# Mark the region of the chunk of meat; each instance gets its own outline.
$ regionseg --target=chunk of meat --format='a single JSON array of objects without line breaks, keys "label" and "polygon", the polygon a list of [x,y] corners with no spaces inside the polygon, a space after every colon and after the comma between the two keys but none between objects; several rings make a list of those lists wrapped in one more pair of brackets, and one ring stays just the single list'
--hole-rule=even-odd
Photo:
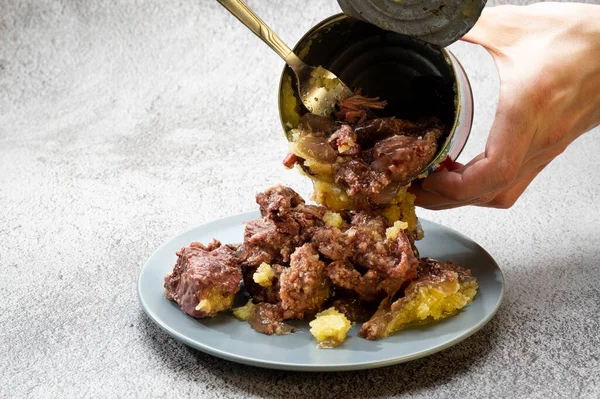
[{"label": "chunk of meat", "polygon": [[252,220],[246,223],[244,238],[244,242],[239,252],[239,256],[249,265],[253,267],[257,267],[264,262],[270,264],[289,262],[289,258],[295,248],[295,238],[294,233],[298,233],[298,229],[290,232],[282,232],[278,230],[278,226],[271,220]]},{"label": "chunk of meat", "polygon": [[334,296],[330,302],[330,305],[343,314],[352,322],[361,323],[365,322],[370,319],[373,314],[377,309],[377,302],[369,302],[362,300],[353,291],[341,289],[336,287]]},{"label": "chunk of meat", "polygon": [[290,215],[299,226],[301,232],[304,232],[312,228],[316,227],[320,227],[324,225],[323,220],[324,215],[327,211],[327,209],[323,207],[312,205],[305,205],[303,204],[296,207]]},{"label": "chunk of meat", "polygon": [[280,304],[260,303],[253,307],[253,310],[248,321],[251,327],[257,331],[269,335],[285,335],[294,332],[294,328],[283,322],[283,320],[290,317],[286,317],[285,313]]},{"label": "chunk of meat", "polygon": [[214,240],[206,246],[198,242],[191,243],[189,247],[182,248],[177,254],[178,259],[171,273],[165,277],[164,284],[166,297],[178,303],[183,311],[193,317],[198,318],[210,317],[221,311],[228,309],[232,304],[234,296],[238,292],[242,274],[240,268],[239,261],[235,255],[236,249],[232,246],[222,246],[219,241]]},{"label": "chunk of meat", "polygon": [[416,272],[418,265],[418,261],[413,251],[411,242],[403,231],[398,234],[396,240],[375,240],[371,238],[366,234],[362,234],[363,238],[358,239],[357,243],[354,250],[354,259],[355,263],[367,268],[376,270],[393,279],[404,281],[411,280],[416,276]]},{"label": "chunk of meat", "polygon": [[363,276],[359,271],[355,269],[354,265],[348,261],[336,261],[329,264],[326,269],[326,274],[336,286],[355,291],[363,301],[374,301],[381,298],[379,284],[383,279],[381,275],[374,270],[368,270]]},{"label": "chunk of meat", "polygon": [[320,253],[330,260],[336,261],[345,259],[352,256],[352,243],[346,234],[336,227],[323,227],[315,231],[312,237],[312,243],[317,248]]},{"label": "chunk of meat", "polygon": [[338,155],[334,147],[334,144],[329,142],[326,138],[312,136],[312,134],[301,134],[296,141],[296,149],[297,155],[303,158],[314,160],[322,164],[330,164],[335,163]]},{"label": "chunk of meat", "polygon": [[409,325],[429,320],[438,320],[451,316],[464,307],[473,300],[478,288],[476,280],[471,276],[470,271],[462,268],[451,262],[444,263],[428,259],[422,259],[417,274],[419,278],[411,282],[405,290],[402,297],[393,302],[391,297],[384,299],[371,319],[364,323],[358,335],[367,339],[376,339],[386,337]]},{"label": "chunk of meat", "polygon": [[258,267],[249,265],[248,263],[242,263],[242,270],[244,285],[245,288],[251,296],[256,302],[265,302],[274,304],[280,302],[279,290],[280,290],[279,278],[284,268],[283,266],[276,264],[271,266],[275,274],[271,285],[267,287],[261,286],[254,281],[254,274]]},{"label": "chunk of meat", "polygon": [[437,141],[443,132],[440,128],[436,127],[428,131],[423,137],[403,136],[393,136],[378,142],[373,149],[373,161],[370,166],[370,169],[378,172],[383,173],[393,181],[403,185],[408,183],[426,167],[433,158],[437,150]]},{"label": "chunk of meat", "polygon": [[336,145],[339,153],[345,156],[349,156],[358,155],[361,151],[361,147],[357,143],[357,137],[355,133],[352,128],[348,125],[343,125],[331,136],[330,140],[335,140]]},{"label": "chunk of meat", "polygon": [[361,95],[360,90],[359,89],[355,94],[342,100],[339,104],[340,110],[336,113],[336,117],[340,120],[353,124],[358,123],[362,123],[367,117],[367,110],[372,109],[382,109],[386,106],[387,102],[382,100],[378,97],[371,98]]},{"label": "chunk of meat", "polygon": [[357,137],[357,142],[365,148],[369,148],[379,141],[392,136],[404,135],[405,136],[420,136],[431,127],[440,123],[436,118],[430,118],[417,122],[404,119],[400,119],[395,117],[387,117],[385,118],[378,118],[369,120],[357,126],[354,131]]},{"label": "chunk of meat", "polygon": [[351,197],[355,197],[363,199],[365,203],[371,198],[375,196],[383,190],[391,181],[389,177],[382,171],[377,171],[370,168],[363,160],[357,159],[353,159],[348,162],[341,164],[338,168],[335,177],[335,182],[346,188],[346,193]]},{"label": "chunk of meat", "polygon": [[324,272],[325,267],[325,263],[320,260],[317,251],[308,243],[297,248],[291,257],[290,267],[284,269],[281,274],[280,279],[280,291],[281,305],[284,311],[289,311],[298,319],[313,315],[319,311],[324,302],[328,299],[330,292],[330,284]]},{"label": "chunk of meat", "polygon": [[246,224],[244,242],[239,252],[240,258],[251,267],[257,268],[263,262],[270,264],[280,264],[289,263],[291,255],[296,248],[306,242],[311,235],[313,228],[324,225],[322,219],[327,209],[312,205],[306,205],[302,197],[289,187],[275,186],[257,195],[256,200],[260,207],[263,220],[252,220]]},{"label": "chunk of meat", "polygon": [[285,167],[289,169],[293,168],[294,165],[298,162],[298,158],[295,154],[291,153],[288,153],[282,162]]},{"label": "chunk of meat", "polygon": [[276,185],[263,192],[256,195],[256,201],[260,208],[261,215],[265,218],[269,219],[273,219],[284,216],[290,213],[292,209],[305,202],[300,195],[290,188],[280,185]]},{"label": "chunk of meat", "polygon": [[389,227],[389,224],[385,218],[381,216],[371,214],[363,211],[359,211],[352,214],[351,221],[351,225],[355,227],[359,227],[365,230],[365,231],[369,231],[376,236],[385,236],[385,230]]},{"label": "chunk of meat", "polygon": [[[326,273],[335,285],[357,292],[363,300],[372,301],[385,296],[393,296],[403,283],[415,277],[418,264],[410,239],[404,232],[399,232],[395,240],[386,239],[386,228],[390,226],[383,217],[374,217],[361,212],[354,215],[352,219],[351,227],[343,231],[334,227],[326,227],[317,230],[313,236],[312,242],[319,252],[327,258],[333,261],[326,267]],[[362,272],[357,269],[362,268],[366,270]]]}]

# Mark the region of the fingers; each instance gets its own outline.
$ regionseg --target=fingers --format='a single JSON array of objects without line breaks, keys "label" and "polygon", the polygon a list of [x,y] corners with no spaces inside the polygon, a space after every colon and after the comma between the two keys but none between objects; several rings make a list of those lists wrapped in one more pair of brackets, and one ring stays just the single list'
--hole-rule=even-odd
[{"label": "fingers", "polygon": [[448,202],[446,199],[422,190],[418,183],[410,187],[410,191],[416,195],[416,205],[425,208],[433,210],[442,210],[471,205],[506,209],[511,207],[518,199],[535,178],[549,163],[549,160],[526,173],[522,174],[514,183],[511,187],[503,191],[490,193],[479,198],[473,200],[462,202]]},{"label": "fingers", "polygon": [[484,8],[479,18],[474,26],[460,40],[481,45],[491,52],[496,52],[503,46],[518,39],[519,33],[522,29],[523,24],[527,22],[523,20],[523,7],[518,6],[502,5],[503,6],[488,7]]},{"label": "fingers", "polygon": [[446,172],[456,172],[472,166],[485,158],[485,154],[481,153],[473,159],[467,165],[463,165],[457,162],[452,163],[451,167],[438,170],[432,174],[426,179],[413,184],[410,189],[411,192],[417,196],[416,204],[421,207],[431,209],[445,209],[460,206],[456,204],[466,204],[466,201],[460,201],[451,199],[434,192],[422,188],[423,182],[431,178],[435,175]]},{"label": "fingers", "polygon": [[[441,210],[470,205],[505,207],[513,203],[527,186],[523,187],[522,192],[514,187],[521,187],[525,181],[529,181],[528,185],[534,177],[554,159],[554,153],[550,154],[541,154],[531,159],[523,165],[515,182],[509,189],[493,191],[482,196],[468,201],[452,201],[439,195],[431,193],[422,189],[421,182],[415,182],[408,190],[416,196],[416,205],[425,208],[433,210]],[[456,162],[450,165],[450,169],[460,167],[460,163]],[[482,157],[482,153],[472,161],[475,162]],[[508,191],[512,196],[508,195],[498,198]],[[492,203],[495,199],[496,203]]]},{"label": "fingers", "polygon": [[490,202],[496,195],[496,193],[492,193],[487,196],[468,201],[449,201],[448,199],[421,189],[420,184],[415,184],[408,190],[416,196],[415,204],[420,207],[432,210],[443,210],[470,205],[474,205],[479,202]]},{"label": "fingers", "polygon": [[490,11],[488,8],[484,8],[479,18],[476,23],[460,40],[472,43],[477,44],[483,45],[489,41],[485,39],[489,30],[488,22]]},{"label": "fingers", "polygon": [[452,162],[443,164],[435,171],[437,172],[452,171],[457,170],[466,166],[461,163],[452,161]]}]

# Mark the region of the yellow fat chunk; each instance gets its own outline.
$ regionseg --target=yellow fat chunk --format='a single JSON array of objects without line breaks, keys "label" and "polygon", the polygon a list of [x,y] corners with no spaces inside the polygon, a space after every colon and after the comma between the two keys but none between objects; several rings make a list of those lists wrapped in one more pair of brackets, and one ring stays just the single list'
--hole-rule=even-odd
[{"label": "yellow fat chunk", "polygon": [[389,228],[386,229],[386,237],[390,240],[396,240],[401,230],[405,230],[408,228],[408,224],[409,223],[398,220],[398,221],[394,222],[393,226]]},{"label": "yellow fat chunk", "polygon": [[213,289],[205,291],[201,295],[201,299],[198,304],[195,308],[195,310],[205,312],[210,314],[219,312],[227,309],[231,307],[233,301],[234,295],[225,295],[218,289]]},{"label": "yellow fat chunk", "polygon": [[[290,131],[290,135],[291,137],[293,142],[299,141],[298,140],[300,136],[301,132],[301,131],[297,129],[293,129],[291,130]],[[295,144],[291,143],[290,142],[289,152],[293,152],[294,147],[295,149]]]},{"label": "yellow fat chunk", "polygon": [[344,153],[350,149],[352,148],[352,146],[345,144],[344,144],[340,146],[339,145],[338,152],[343,153]]},{"label": "yellow fat chunk", "polygon": [[382,241],[383,239],[381,235],[377,232],[372,232],[372,236],[375,241]]},{"label": "yellow fat chunk", "polygon": [[339,213],[327,211],[324,215],[323,220],[324,221],[326,225],[333,227],[342,228],[344,223],[343,219]]},{"label": "yellow fat chunk", "polygon": [[294,91],[292,85],[292,81],[291,76],[287,76],[283,79],[281,92],[282,100],[282,110],[281,110],[284,122],[285,122],[294,127],[298,125],[300,117],[299,112],[299,103],[297,99],[294,95]]},{"label": "yellow fat chunk", "polygon": [[319,66],[312,72],[311,76],[316,79],[316,87],[320,88],[324,88],[327,90],[335,89],[339,83],[338,79],[325,77],[328,71],[321,66]]},{"label": "yellow fat chunk", "polygon": [[247,321],[251,317],[254,312],[255,308],[256,305],[252,302],[252,299],[249,299],[246,305],[236,308],[232,309],[233,316],[242,321]]},{"label": "yellow fat chunk", "polygon": [[333,307],[317,314],[315,319],[309,323],[311,334],[319,341],[318,348],[331,348],[339,346],[345,339],[347,333],[351,326],[351,323],[344,314],[342,314]]},{"label": "yellow fat chunk", "polygon": [[269,264],[262,262],[253,275],[253,280],[258,284],[263,287],[270,287],[272,284],[272,280],[275,276],[275,273],[272,267]]},{"label": "yellow fat chunk", "polygon": [[418,221],[416,214],[414,202],[416,198],[415,196],[407,191],[411,184],[401,188],[396,198],[390,202],[390,204],[384,209],[383,214],[388,220],[389,222],[393,223],[399,220],[405,221],[408,225],[406,229],[409,231],[413,231],[416,229]]},{"label": "yellow fat chunk", "polygon": [[333,182],[334,176],[334,172],[335,170],[333,165],[325,163],[320,162],[313,159],[306,158],[304,162],[304,166],[308,167],[312,175],[317,175],[320,180],[328,182]]},{"label": "yellow fat chunk", "polygon": [[466,279],[463,283],[459,283],[458,273],[452,272],[454,278],[439,283],[431,284],[423,284],[424,282],[411,283],[406,291],[406,296],[403,303],[392,312],[392,319],[388,326],[383,336],[388,336],[394,333],[408,325],[423,322],[429,319],[436,320],[444,319],[453,315],[472,301],[477,291],[478,287],[476,280],[472,278]]},{"label": "yellow fat chunk", "polygon": [[[334,174],[335,170],[334,165],[320,162],[318,160],[311,158],[311,155],[303,151],[301,147],[294,142],[290,142],[288,146],[288,151],[303,159],[304,159],[304,166],[309,168],[311,174],[317,176],[319,180],[333,182]],[[298,141],[298,135],[295,130],[292,130],[291,136],[294,141]],[[304,174],[303,168],[298,169]]]},{"label": "yellow fat chunk", "polygon": [[314,190],[313,192],[312,199],[319,204],[324,206],[333,211],[337,211],[347,209],[352,209],[352,204],[350,199],[343,189],[334,184],[319,180],[313,179]]}]

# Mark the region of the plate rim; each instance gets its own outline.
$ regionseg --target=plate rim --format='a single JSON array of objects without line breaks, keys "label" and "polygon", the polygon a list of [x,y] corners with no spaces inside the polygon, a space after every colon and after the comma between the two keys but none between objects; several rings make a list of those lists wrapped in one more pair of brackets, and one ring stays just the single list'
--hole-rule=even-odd
[{"label": "plate rim", "polygon": [[363,370],[390,366],[407,362],[432,355],[442,351],[467,339],[482,329],[496,314],[502,304],[505,293],[505,277],[501,267],[486,249],[464,234],[452,228],[425,218],[419,218],[419,220],[440,226],[451,231],[458,236],[473,243],[490,258],[499,272],[500,280],[500,294],[492,310],[480,321],[471,327],[467,332],[440,345],[417,352],[411,355],[378,361],[363,363],[335,364],[325,365],[289,363],[274,361],[269,361],[228,353],[191,339],[162,322],[150,308],[142,296],[142,277],[151,260],[167,246],[181,236],[188,234],[201,227],[207,227],[227,219],[238,218],[245,220],[250,220],[261,214],[257,211],[247,211],[217,219],[212,219],[205,223],[199,224],[171,237],[156,249],[146,260],[140,270],[137,283],[137,296],[143,310],[153,323],[170,336],[192,348],[222,359],[246,365],[269,369],[305,372],[331,372]]}]

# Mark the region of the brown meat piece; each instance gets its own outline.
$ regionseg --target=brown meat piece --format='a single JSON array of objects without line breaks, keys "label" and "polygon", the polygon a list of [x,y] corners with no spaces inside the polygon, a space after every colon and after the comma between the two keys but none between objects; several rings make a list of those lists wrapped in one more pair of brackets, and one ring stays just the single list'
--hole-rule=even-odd
[{"label": "brown meat piece", "polygon": [[404,232],[400,232],[396,240],[390,240],[378,241],[370,237],[366,233],[362,233],[354,247],[355,251],[354,259],[355,263],[367,268],[376,270],[395,280],[399,280],[404,281],[413,279],[416,275],[416,271],[418,266],[418,261],[414,254],[410,241]]},{"label": "brown meat piece", "polygon": [[337,310],[345,315],[351,322],[363,323],[370,319],[373,314],[377,309],[377,302],[367,302],[359,298],[354,292],[338,288],[336,288],[335,295],[327,306],[328,307],[332,306]]},{"label": "brown meat piece", "polygon": [[335,182],[341,186],[346,188],[346,193],[351,197],[356,197],[356,201],[367,203],[369,199],[378,195],[391,181],[389,177],[382,171],[378,171],[372,170],[362,159],[354,159],[342,164],[338,168],[335,177]]},{"label": "brown meat piece", "polygon": [[305,244],[297,248],[291,257],[290,267],[283,270],[280,277],[280,289],[281,305],[284,311],[288,311],[293,314],[295,318],[302,319],[306,316],[311,316],[318,312],[324,302],[328,299],[330,292],[330,284],[324,272],[325,267],[325,263],[320,260],[317,251],[309,244]]},{"label": "brown meat piece", "polygon": [[294,231],[290,234],[286,232],[279,232],[276,224],[270,220],[251,220],[246,225],[245,229],[244,242],[239,252],[239,256],[249,265],[253,267],[257,267],[264,262],[270,264],[289,262],[289,258],[295,248],[295,240]]},{"label": "brown meat piece", "polygon": [[[290,215],[293,219],[298,225],[301,232],[304,233],[311,229],[315,227],[320,227],[324,225],[322,219],[327,210],[326,208],[320,206],[310,205],[305,205],[303,204],[296,207]],[[281,221],[285,223],[285,220]]]},{"label": "brown meat piece", "polygon": [[470,271],[459,266],[452,262],[442,262],[426,258],[419,260],[419,266],[416,273],[418,278],[413,280],[406,289],[403,296],[393,302],[391,297],[384,299],[380,304],[378,309],[368,321],[364,323],[358,335],[367,339],[376,339],[385,337],[398,330],[395,328],[390,328],[390,324],[396,316],[402,315],[400,312],[407,302],[417,300],[419,293],[420,287],[441,287],[449,282],[458,282],[462,286],[470,284],[477,288],[476,280],[471,276]]},{"label": "brown meat piece", "polygon": [[[313,236],[312,242],[316,249],[327,258],[335,261],[327,266],[326,271],[327,275],[335,285],[357,292],[363,300],[370,301],[387,296],[392,296],[402,285],[406,281],[414,278],[418,263],[413,251],[411,241],[402,231],[396,240],[385,239],[386,228],[390,226],[382,216],[374,217],[361,212],[354,215],[352,219],[351,227],[342,232],[339,228],[329,227],[318,229]],[[358,268],[366,269],[362,273]]]},{"label": "brown meat piece", "polygon": [[281,185],[277,185],[268,189],[264,192],[256,195],[256,201],[260,208],[261,215],[265,218],[269,219],[273,219],[284,216],[290,213],[292,209],[305,202],[300,195],[290,188]]},{"label": "brown meat piece", "polygon": [[268,287],[264,287],[256,283],[253,278],[254,274],[258,267],[243,263],[242,268],[243,279],[245,288],[251,296],[256,302],[265,302],[274,304],[280,302],[279,289],[280,291],[279,277],[284,268],[283,266],[276,264],[271,266],[275,272],[275,276],[272,282],[272,285]]},{"label": "brown meat piece", "polygon": [[255,306],[252,314],[248,320],[249,323],[252,328],[257,331],[269,335],[284,335],[295,331],[292,327],[282,322],[286,318],[284,310],[281,308],[280,304],[260,303]]},{"label": "brown meat piece", "polygon": [[336,261],[329,264],[326,269],[326,274],[336,286],[355,291],[364,301],[374,301],[381,298],[381,291],[378,286],[383,279],[381,275],[374,270],[369,270],[363,275],[348,261]]},{"label": "brown meat piece", "polygon": [[374,216],[366,212],[356,212],[352,214],[351,221],[351,225],[355,227],[359,227],[363,229],[368,230],[370,233],[384,237],[386,229],[390,226],[386,219],[381,216]]},{"label": "brown meat piece", "polygon": [[290,257],[294,250],[308,240],[312,234],[315,227],[323,226],[322,218],[326,211],[326,208],[310,205],[305,205],[304,201],[293,189],[280,186],[275,186],[256,196],[256,200],[260,207],[263,220],[252,220],[246,224],[244,242],[239,252],[240,258],[251,267],[257,268],[263,262],[270,264],[280,264],[289,263]]},{"label": "brown meat piece", "polygon": [[388,102],[379,100],[379,97],[371,98],[360,95],[360,89],[355,94],[342,100],[339,104],[340,110],[336,113],[336,117],[340,120],[353,124],[358,123],[362,123],[367,117],[367,110],[372,109],[383,109]]},{"label": "brown meat piece", "polygon": [[393,136],[378,142],[373,149],[373,161],[370,166],[371,170],[384,174],[394,181],[403,185],[408,183],[424,169],[434,157],[437,150],[437,140],[442,134],[442,130],[435,126],[422,137],[404,136]]},{"label": "brown meat piece", "polygon": [[289,169],[293,168],[294,165],[298,162],[298,158],[295,154],[291,153],[288,153],[282,162],[285,167]]},{"label": "brown meat piece", "polygon": [[347,235],[338,228],[328,226],[316,230],[312,236],[312,242],[319,252],[327,258],[334,261],[346,259],[352,255],[352,244]]},{"label": "brown meat piece", "polygon": [[331,136],[330,140],[335,140],[336,147],[339,153],[345,156],[351,156],[359,154],[361,151],[361,147],[357,143],[357,137],[355,133],[352,128],[348,125],[343,125]]},{"label": "brown meat piece", "polygon": [[379,141],[392,136],[404,135],[405,136],[420,136],[425,131],[439,122],[436,118],[430,118],[422,121],[416,122],[411,121],[394,117],[387,117],[385,118],[378,118],[369,120],[359,125],[355,129],[355,133],[357,137],[357,142],[365,148],[369,148]]},{"label": "brown meat piece", "polygon": [[238,292],[242,276],[238,260],[235,255],[236,249],[232,246],[222,246],[219,241],[214,240],[206,246],[198,242],[191,243],[189,247],[184,247],[177,253],[178,259],[171,273],[165,277],[164,284],[166,297],[178,303],[183,311],[193,317],[198,318],[210,317],[220,311],[228,309],[232,304],[234,295]]},{"label": "brown meat piece", "polygon": [[290,188],[279,185],[267,189],[264,193],[257,194],[256,201],[259,205],[261,210],[261,214],[265,220],[271,220],[275,225],[277,232],[295,236],[301,236],[308,229],[317,226],[321,226],[323,216],[326,211],[323,207],[307,205],[300,195]]}]

